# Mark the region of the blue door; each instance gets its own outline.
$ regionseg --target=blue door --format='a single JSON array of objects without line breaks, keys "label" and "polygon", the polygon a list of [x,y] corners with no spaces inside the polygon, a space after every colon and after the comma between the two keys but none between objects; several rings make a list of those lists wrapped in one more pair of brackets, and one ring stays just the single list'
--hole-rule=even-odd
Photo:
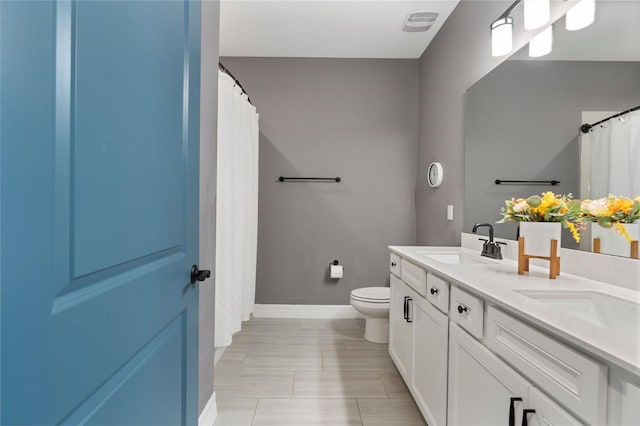
[{"label": "blue door", "polygon": [[200,31],[200,4],[192,1],[0,1],[0,257],[1,395],[0,424],[27,424],[176,425],[197,423],[197,288],[190,284],[190,271],[197,258]]}]

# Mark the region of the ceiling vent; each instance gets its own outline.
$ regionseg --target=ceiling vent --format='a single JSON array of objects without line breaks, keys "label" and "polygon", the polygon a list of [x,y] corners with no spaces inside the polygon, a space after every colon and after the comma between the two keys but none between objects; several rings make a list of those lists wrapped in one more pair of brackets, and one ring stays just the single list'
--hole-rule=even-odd
[{"label": "ceiling vent", "polygon": [[423,32],[429,30],[438,17],[438,13],[431,11],[422,10],[420,11],[414,11],[409,13],[406,18],[404,22],[402,27],[402,31],[407,32]]}]

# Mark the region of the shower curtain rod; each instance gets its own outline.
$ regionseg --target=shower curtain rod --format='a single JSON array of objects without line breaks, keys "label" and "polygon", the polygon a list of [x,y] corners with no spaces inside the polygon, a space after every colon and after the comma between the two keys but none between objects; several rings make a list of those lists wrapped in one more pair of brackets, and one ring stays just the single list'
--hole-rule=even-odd
[{"label": "shower curtain rod", "polygon": [[250,99],[248,94],[237,78],[221,63],[219,61],[219,70],[220,70],[228,75],[233,79],[235,83],[247,97],[249,103],[253,105],[253,104]]},{"label": "shower curtain rod", "polygon": [[582,133],[587,133],[595,126],[603,123],[611,119],[616,118],[631,112],[638,110],[640,110],[640,105],[635,107],[634,107],[624,111],[615,114],[604,119],[592,124],[583,124],[580,129],[581,129]]}]

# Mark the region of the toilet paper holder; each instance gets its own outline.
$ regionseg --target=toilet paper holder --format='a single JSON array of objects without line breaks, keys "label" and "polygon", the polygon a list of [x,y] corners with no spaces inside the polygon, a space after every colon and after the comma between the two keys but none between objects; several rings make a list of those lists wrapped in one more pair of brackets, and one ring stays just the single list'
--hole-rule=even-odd
[{"label": "toilet paper holder", "polygon": [[[343,278],[345,269],[344,266],[340,265],[339,260],[335,260],[329,264],[329,274],[331,279],[333,279],[338,280]],[[334,270],[335,267],[335,272]]]},{"label": "toilet paper holder", "polygon": [[[329,265],[330,266],[334,265],[336,266],[340,264],[341,263],[337,260],[332,261]],[[344,266],[343,265],[343,270],[345,270]]]}]

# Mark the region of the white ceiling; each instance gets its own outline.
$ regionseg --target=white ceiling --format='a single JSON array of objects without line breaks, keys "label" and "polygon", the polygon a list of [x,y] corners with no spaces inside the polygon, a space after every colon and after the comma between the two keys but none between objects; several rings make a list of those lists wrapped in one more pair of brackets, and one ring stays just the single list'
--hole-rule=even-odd
[{"label": "white ceiling", "polygon": [[595,20],[593,24],[583,30],[575,31],[568,31],[564,28],[565,24],[564,17],[555,23],[553,30],[554,39],[552,52],[544,57],[536,58],[528,58],[528,45],[516,53],[509,59],[518,60],[558,60],[581,61],[640,61],[640,1],[634,0],[609,0],[597,2]]},{"label": "white ceiling", "polygon": [[[383,1],[349,0],[336,1],[332,0],[222,0],[220,12],[220,56],[283,57],[350,58],[419,58],[458,3],[458,0],[419,1],[387,0]],[[408,13],[417,10],[437,11],[439,15],[433,26],[427,32],[411,33],[400,31]]]}]

